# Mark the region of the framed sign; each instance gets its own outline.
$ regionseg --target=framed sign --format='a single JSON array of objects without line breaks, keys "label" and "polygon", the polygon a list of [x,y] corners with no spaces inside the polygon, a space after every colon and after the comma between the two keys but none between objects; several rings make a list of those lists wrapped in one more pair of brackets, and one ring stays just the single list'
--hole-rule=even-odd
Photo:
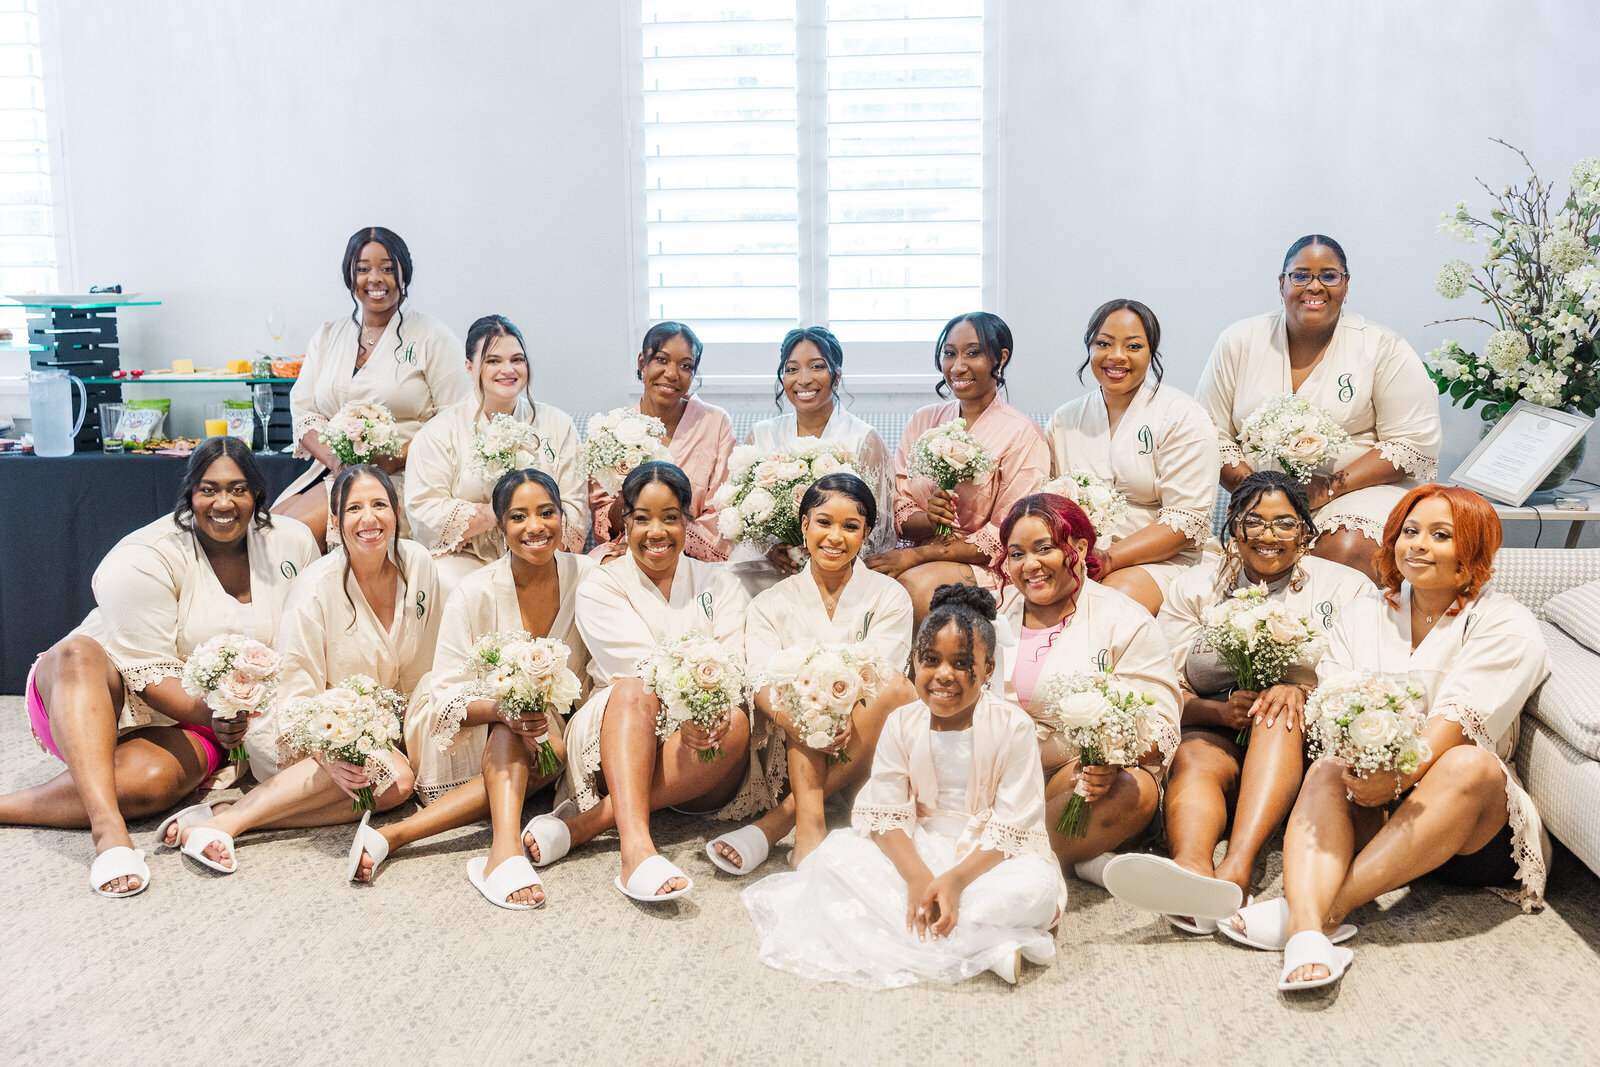
[{"label": "framed sign", "polygon": [[1472,489],[1493,500],[1519,507],[1557,464],[1584,436],[1594,421],[1589,417],[1519,401],[1507,412],[1453,473],[1451,482]]}]

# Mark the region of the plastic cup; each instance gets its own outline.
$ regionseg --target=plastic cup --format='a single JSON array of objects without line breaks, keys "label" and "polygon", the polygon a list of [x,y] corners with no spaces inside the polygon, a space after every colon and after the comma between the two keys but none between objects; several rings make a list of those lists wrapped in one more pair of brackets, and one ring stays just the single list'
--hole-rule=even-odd
[{"label": "plastic cup", "polygon": [[227,423],[226,419],[220,418],[206,418],[205,423],[206,437],[222,436],[227,434]]},{"label": "plastic cup", "polygon": [[126,407],[120,403],[101,403],[99,409],[103,452],[107,454],[118,454],[124,452],[124,442],[117,434],[117,428]]}]

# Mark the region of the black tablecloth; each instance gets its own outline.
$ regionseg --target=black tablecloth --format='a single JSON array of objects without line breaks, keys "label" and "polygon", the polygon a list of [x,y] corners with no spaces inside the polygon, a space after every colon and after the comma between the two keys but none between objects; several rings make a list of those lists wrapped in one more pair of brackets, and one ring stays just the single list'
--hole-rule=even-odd
[{"label": "black tablecloth", "polygon": [[[94,606],[90,578],[101,559],[124,535],[173,510],[187,461],[176,457],[83,453],[61,459],[0,453],[0,693],[21,694],[32,660],[77,625]],[[273,497],[284,489],[310,462],[279,454],[260,457]]]}]

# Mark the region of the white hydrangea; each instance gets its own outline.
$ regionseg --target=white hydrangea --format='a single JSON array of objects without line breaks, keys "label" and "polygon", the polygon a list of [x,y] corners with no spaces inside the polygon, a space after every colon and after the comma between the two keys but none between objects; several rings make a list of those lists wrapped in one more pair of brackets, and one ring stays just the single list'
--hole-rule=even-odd
[{"label": "white hydrangea", "polygon": [[1472,266],[1463,260],[1457,259],[1447,262],[1440,270],[1436,278],[1436,290],[1443,296],[1449,299],[1457,299],[1463,295],[1472,276]]},{"label": "white hydrangea", "polygon": [[1503,375],[1509,375],[1515,372],[1527,356],[1529,351],[1526,338],[1519,332],[1511,330],[1502,330],[1496,332],[1489,337],[1485,347],[1485,357],[1489,365],[1496,371]]}]

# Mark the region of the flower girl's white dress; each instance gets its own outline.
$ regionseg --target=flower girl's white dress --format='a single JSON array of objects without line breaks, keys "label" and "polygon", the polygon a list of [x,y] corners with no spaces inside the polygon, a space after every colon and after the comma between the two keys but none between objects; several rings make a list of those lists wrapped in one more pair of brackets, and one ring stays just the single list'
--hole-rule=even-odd
[{"label": "flower girl's white dress", "polygon": [[[769,876],[741,894],[761,937],[759,958],[768,965],[819,980],[839,981],[870,989],[905,987],[923,979],[954,983],[1004,963],[1020,949],[1027,960],[1044,965],[1055,956],[1050,930],[1065,903],[1065,886],[1045,831],[1043,783],[1031,719],[1015,706],[985,694],[967,731],[931,732],[929,711],[918,701],[891,714],[878,744],[872,777],[855,802],[852,829],[835,831],[793,872]],[[906,927],[908,885],[870,834],[898,828],[910,831],[918,853],[936,877],[976,847],[999,849],[1008,857],[968,885],[959,898],[957,925],[949,937],[919,941]]]}]

